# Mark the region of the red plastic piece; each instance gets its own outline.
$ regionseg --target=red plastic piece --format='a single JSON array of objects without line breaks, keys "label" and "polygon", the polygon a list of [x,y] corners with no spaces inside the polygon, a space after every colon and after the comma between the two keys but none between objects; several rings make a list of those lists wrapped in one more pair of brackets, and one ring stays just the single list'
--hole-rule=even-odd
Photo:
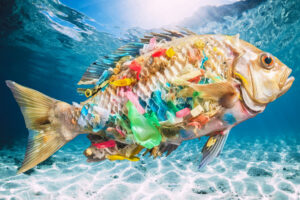
[{"label": "red plastic piece", "polygon": [[107,141],[99,143],[93,143],[92,145],[96,147],[97,149],[106,148],[115,147],[116,146],[116,142],[114,140],[111,140]]},{"label": "red plastic piece", "polygon": [[116,126],[116,131],[123,137],[125,137],[126,136],[122,130],[117,127]]},{"label": "red plastic piece", "polygon": [[141,71],[141,66],[138,62],[137,63],[134,59],[129,66],[130,69],[137,72],[136,76],[137,74],[137,80],[140,80],[139,75]]},{"label": "red plastic piece", "polygon": [[187,81],[197,83],[201,80],[201,75],[197,76]]},{"label": "red plastic piece", "polygon": [[202,76],[206,73],[205,72],[203,69],[199,69],[201,70],[201,75],[199,75],[199,76],[193,78],[188,80],[190,82],[198,83],[201,79],[201,76]]},{"label": "red plastic piece", "polygon": [[167,49],[159,49],[159,50],[153,53],[152,56],[153,57],[159,57],[165,55]]}]

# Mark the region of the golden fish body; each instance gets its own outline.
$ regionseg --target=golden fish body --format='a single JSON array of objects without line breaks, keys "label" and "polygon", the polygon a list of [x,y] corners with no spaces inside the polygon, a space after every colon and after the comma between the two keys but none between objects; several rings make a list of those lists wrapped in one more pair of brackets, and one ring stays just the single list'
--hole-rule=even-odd
[{"label": "golden fish body", "polygon": [[[142,41],[144,46],[139,46],[139,52],[137,56],[131,56],[125,51],[132,51],[132,47],[141,44],[129,45],[119,49],[117,54],[113,55],[113,60],[105,60],[111,67],[104,71],[99,78],[97,65],[90,66],[78,84],[94,84],[94,87],[89,89],[79,88],[78,92],[83,93],[90,98],[80,104],[69,105],[46,96],[38,92],[7,80],[7,82],[22,110],[27,126],[36,136],[30,139],[26,156],[23,165],[18,172],[23,172],[33,167],[47,158],[67,142],[71,140],[79,134],[87,133],[92,145],[83,152],[88,157],[88,161],[100,161],[104,159],[138,161],[137,155],[145,148],[144,154],[150,153],[154,157],[161,156],[166,152],[167,156],[178,147],[182,141],[206,136],[210,137],[202,149],[203,156],[199,167],[204,166],[221,153],[231,128],[243,121],[254,116],[263,111],[267,104],[285,93],[292,85],[294,78],[289,76],[292,71],[272,55],[264,52],[236,36],[218,35],[197,35],[190,32],[186,35],[179,32],[167,31],[167,33],[152,33],[153,37],[145,37]],[[43,156],[39,156],[39,152],[44,152]]]}]

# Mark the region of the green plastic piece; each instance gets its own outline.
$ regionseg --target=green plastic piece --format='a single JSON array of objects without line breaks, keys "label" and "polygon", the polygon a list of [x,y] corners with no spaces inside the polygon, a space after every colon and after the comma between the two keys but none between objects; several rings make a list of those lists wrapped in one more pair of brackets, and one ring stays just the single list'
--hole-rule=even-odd
[{"label": "green plastic piece", "polygon": [[154,126],[160,127],[160,125],[157,115],[153,112],[149,112],[151,113],[146,113],[144,114],[145,118],[149,120],[152,124]]},{"label": "green plastic piece", "polygon": [[117,119],[117,123],[120,124],[121,127],[126,130],[126,131],[129,135],[131,132],[131,130],[128,124],[122,117],[123,116],[118,115],[116,117]]},{"label": "green plastic piece", "polygon": [[175,123],[175,114],[169,111],[167,111],[166,114],[169,122],[171,123]]},{"label": "green plastic piece", "polygon": [[146,118],[141,114],[138,112],[136,108],[131,101],[128,101],[126,105],[126,106],[128,110],[128,117],[130,121],[131,130],[132,130],[135,139],[137,143],[149,149],[150,149],[160,144],[162,138],[160,133],[157,128],[153,125],[152,125],[151,121]]},{"label": "green plastic piece", "polygon": [[176,106],[172,101],[168,101],[167,104],[168,108],[172,111],[171,112],[175,113],[180,110],[176,107]]}]

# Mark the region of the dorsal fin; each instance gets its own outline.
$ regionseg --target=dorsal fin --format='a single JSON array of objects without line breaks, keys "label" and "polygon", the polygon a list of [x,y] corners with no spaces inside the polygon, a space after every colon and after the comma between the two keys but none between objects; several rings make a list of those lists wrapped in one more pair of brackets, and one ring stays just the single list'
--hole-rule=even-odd
[{"label": "dorsal fin", "polygon": [[143,47],[144,43],[134,42],[136,43],[130,43],[121,47],[111,54],[100,58],[99,61],[93,62],[87,69],[78,83],[78,85],[89,85],[94,84],[96,83],[103,72],[105,70],[111,67],[115,67],[116,62],[120,60],[122,57],[126,56],[130,56],[134,57],[139,54],[139,49]]},{"label": "dorsal fin", "polygon": [[114,68],[117,61],[118,62],[122,57],[126,56],[130,56],[135,57],[139,55],[139,51],[145,44],[149,44],[150,39],[154,37],[155,37],[157,42],[164,40],[169,41],[173,39],[171,38],[177,37],[175,38],[183,37],[189,35],[196,34],[191,31],[187,29],[183,28],[177,28],[180,30],[174,30],[162,29],[162,31],[157,33],[153,32],[150,33],[142,38],[141,38],[140,42],[132,42],[119,48],[113,53],[109,55],[102,57],[95,62],[92,63],[87,69],[78,83],[78,85],[91,85],[96,84],[96,83],[100,77],[104,70],[105,70],[111,67]]},{"label": "dorsal fin", "polygon": [[142,39],[141,37],[141,42],[145,43],[149,43],[149,40],[154,37],[156,37],[157,42],[159,42],[163,40],[170,41],[173,39],[171,38],[177,38],[184,37],[189,35],[193,35],[197,34],[185,28],[179,27],[178,26],[178,30],[162,29],[162,32],[156,33],[157,32],[152,32],[147,35],[145,35]]}]

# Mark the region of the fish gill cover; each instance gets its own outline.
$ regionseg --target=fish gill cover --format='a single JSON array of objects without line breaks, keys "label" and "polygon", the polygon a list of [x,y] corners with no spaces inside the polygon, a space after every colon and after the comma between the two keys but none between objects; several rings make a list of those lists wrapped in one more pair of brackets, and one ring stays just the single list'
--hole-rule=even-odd
[{"label": "fish gill cover", "polygon": [[202,7],[190,17],[175,24],[186,27],[200,34],[210,33],[217,34],[240,34],[241,38],[281,59],[283,63],[292,68],[296,81],[288,93],[269,105],[264,112],[253,119],[247,121],[234,128],[220,157],[204,169],[198,171],[197,166],[201,158],[201,147],[205,141],[187,141],[166,159],[143,158],[139,163],[119,162],[107,162],[87,164],[81,151],[89,145],[85,136],[77,138],[40,165],[24,174],[16,175],[17,167],[21,165],[26,145],[27,132],[20,112],[3,81],[9,79],[38,90],[52,97],[69,102],[84,100],[76,94],[76,84],[88,65],[101,57],[109,54],[127,41],[137,41],[147,30],[137,28],[111,27],[107,24],[96,21],[77,11],[57,1],[5,1],[0,2],[0,50],[1,104],[0,171],[0,198],[43,199],[156,199],[243,198],[256,198],[293,199],[299,198],[300,171],[299,166],[300,161],[298,117],[300,96],[299,91],[300,86],[297,80],[299,76],[300,50],[299,26],[300,10],[298,1],[241,1],[221,6]]}]

